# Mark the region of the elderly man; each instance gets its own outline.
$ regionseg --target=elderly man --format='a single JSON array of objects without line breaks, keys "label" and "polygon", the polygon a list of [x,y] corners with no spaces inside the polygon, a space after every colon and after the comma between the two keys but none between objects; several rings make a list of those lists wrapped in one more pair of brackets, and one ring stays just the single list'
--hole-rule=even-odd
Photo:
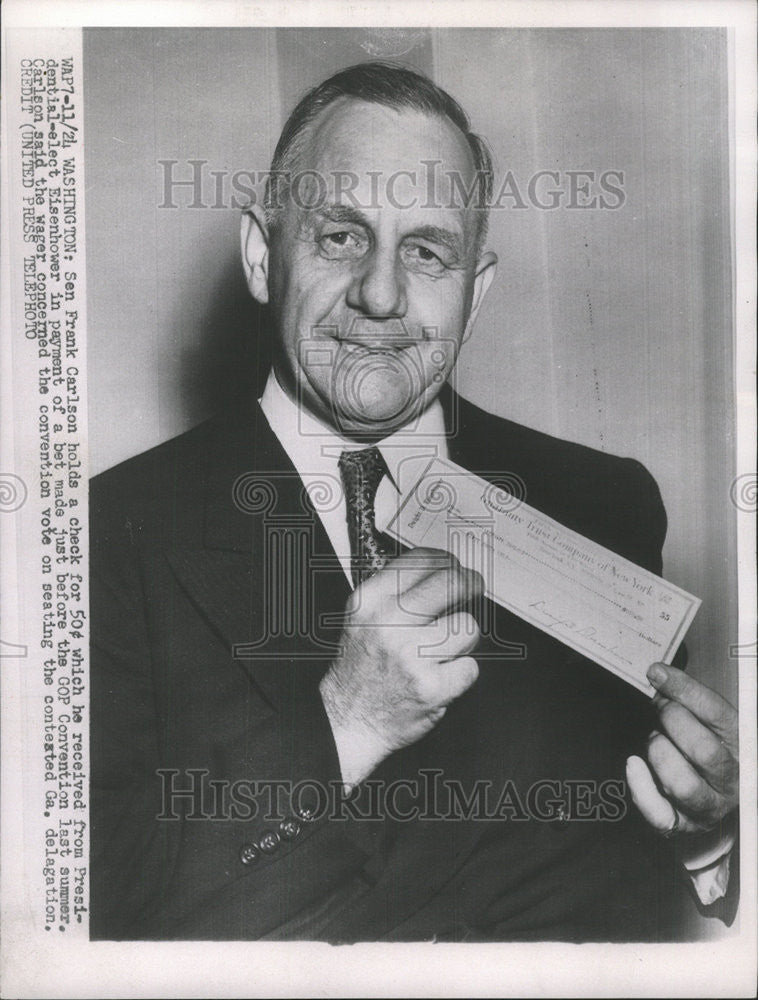
[{"label": "elderly man", "polygon": [[[487,479],[505,472],[534,508],[658,574],[666,520],[657,487],[643,467],[497,419],[455,395],[446,383],[496,269],[496,256],[483,250],[492,177],[489,155],[457,103],[427,79],[400,67],[375,63],[348,68],[307,94],[291,115],[278,144],[263,208],[253,205],[243,214],[242,253],[250,292],[269,311],[275,358],[262,397],[235,402],[219,417],[97,478],[92,489],[93,732],[92,935],[99,938],[402,940],[666,940],[681,934],[691,900],[729,919],[735,894],[736,714],[721,697],[672,666],[650,665],[653,702],[551,637],[483,598],[481,577],[441,550],[397,547],[383,531],[409,488],[418,458],[444,457]],[[507,344],[496,362],[507,374]]]}]

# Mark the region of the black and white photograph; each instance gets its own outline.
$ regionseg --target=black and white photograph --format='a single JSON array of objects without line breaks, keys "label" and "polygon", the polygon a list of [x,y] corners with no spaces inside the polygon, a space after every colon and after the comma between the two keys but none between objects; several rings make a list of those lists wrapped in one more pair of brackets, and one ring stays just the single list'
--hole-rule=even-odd
[{"label": "black and white photograph", "polygon": [[[666,22],[667,3],[638,23],[600,2],[572,21],[549,3],[531,24],[516,4],[418,24],[390,4],[391,24],[325,3],[321,17],[236,12],[233,18],[139,19],[5,29],[4,205],[4,357],[11,373],[4,407],[3,852],[4,977],[18,996],[42,995],[69,947],[79,962],[43,995],[159,995],[340,995],[349,987],[326,968],[367,970],[355,995],[548,995],[622,995],[622,968],[641,969],[636,995],[750,995],[755,976],[755,597],[754,197],[754,70],[748,4],[712,4],[710,16]],[[28,972],[37,937],[47,969]]]}]

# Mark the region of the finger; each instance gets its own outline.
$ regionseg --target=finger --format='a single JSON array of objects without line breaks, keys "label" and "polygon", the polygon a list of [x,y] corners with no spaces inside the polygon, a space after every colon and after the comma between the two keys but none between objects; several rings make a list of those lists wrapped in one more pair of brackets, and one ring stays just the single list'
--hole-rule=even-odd
[{"label": "finger", "polygon": [[460,564],[452,554],[443,550],[424,547],[419,547],[402,553],[390,561],[380,570],[363,583],[363,587],[378,586],[386,586],[388,577],[397,584],[395,591],[399,593],[409,590],[434,573],[457,568]]},{"label": "finger", "polygon": [[728,749],[736,759],[738,748],[738,715],[736,709],[718,693],[677,668],[659,663],[654,663],[647,672],[648,678],[659,693],[681,704],[725,742]]},{"label": "finger", "polygon": [[[403,595],[428,578],[441,571],[451,570],[459,565],[454,556],[441,550],[426,548],[418,548],[403,553],[355,588],[348,600],[347,609],[352,615],[360,611],[362,617],[375,619],[384,625],[396,625],[423,624],[434,620],[438,613],[412,604]],[[417,620],[409,622],[408,618]]]},{"label": "finger", "polygon": [[399,595],[399,603],[404,612],[409,614],[434,618],[456,609],[480,596],[484,587],[482,578],[476,571],[467,569],[457,564],[430,574],[418,580],[409,588]]},{"label": "finger", "polygon": [[667,737],[660,733],[654,733],[649,740],[647,754],[649,766],[656,778],[663,794],[679,810],[687,814],[693,821],[704,826],[710,826],[729,810],[723,798],[698,773]]},{"label": "finger", "polygon": [[686,708],[678,702],[662,699],[659,710],[659,719],[662,730],[677,748],[717,792],[731,796],[735,791],[737,776],[737,764],[721,740]]},{"label": "finger", "polygon": [[626,773],[627,783],[634,803],[646,821],[656,830],[661,833],[668,833],[677,825],[677,813],[674,807],[660,792],[646,763],[639,756],[632,756],[627,759],[626,766]]},{"label": "finger", "polygon": [[473,657],[467,656],[448,661],[437,666],[437,697],[440,704],[446,705],[459,697],[474,684],[478,677],[479,669],[477,662]]},{"label": "finger", "polygon": [[479,626],[473,616],[465,612],[456,612],[441,617],[431,624],[419,630],[419,638],[416,654],[420,659],[442,662],[466,655],[474,650],[481,635]]},{"label": "finger", "polygon": [[436,571],[448,569],[460,565],[456,557],[446,550],[421,546],[402,553],[386,565],[395,567],[403,572],[403,577],[410,585]]}]

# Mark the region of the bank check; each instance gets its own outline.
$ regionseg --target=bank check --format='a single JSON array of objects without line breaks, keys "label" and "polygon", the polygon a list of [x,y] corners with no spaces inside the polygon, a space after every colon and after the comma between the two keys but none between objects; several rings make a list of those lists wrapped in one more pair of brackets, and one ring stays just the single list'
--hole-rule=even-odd
[{"label": "bank check", "polygon": [[437,548],[452,552],[466,567],[481,572],[489,598],[650,695],[656,693],[646,678],[646,670],[655,661],[670,663],[701,603],[698,598],[564,526],[531,507],[503,487],[480,478],[449,461],[434,459],[422,462],[414,485],[404,496],[397,512],[385,531],[407,546]]}]

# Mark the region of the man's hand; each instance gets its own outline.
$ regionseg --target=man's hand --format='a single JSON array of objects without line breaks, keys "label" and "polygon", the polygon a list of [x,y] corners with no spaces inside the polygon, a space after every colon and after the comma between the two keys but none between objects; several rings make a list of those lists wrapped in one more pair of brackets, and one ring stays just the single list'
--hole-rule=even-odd
[{"label": "man's hand", "polygon": [[417,548],[398,557],[357,588],[347,602],[340,654],[322,679],[320,689],[339,755],[343,781],[350,787],[361,781],[389,754],[420,739],[437,724],[449,704],[473,684],[479,674],[476,661],[469,655],[479,640],[479,626],[470,614],[457,610],[484,591],[480,574],[463,568],[453,556],[439,550]]},{"label": "man's hand", "polygon": [[648,672],[648,678],[658,691],[653,701],[659,712],[660,730],[650,734],[647,750],[647,765],[640,757],[631,757],[627,762],[627,777],[633,800],[647,821],[662,834],[669,835],[673,832],[696,834],[714,829],[738,805],[738,714],[736,709],[719,694],[678,669],[664,664],[654,664]]}]

